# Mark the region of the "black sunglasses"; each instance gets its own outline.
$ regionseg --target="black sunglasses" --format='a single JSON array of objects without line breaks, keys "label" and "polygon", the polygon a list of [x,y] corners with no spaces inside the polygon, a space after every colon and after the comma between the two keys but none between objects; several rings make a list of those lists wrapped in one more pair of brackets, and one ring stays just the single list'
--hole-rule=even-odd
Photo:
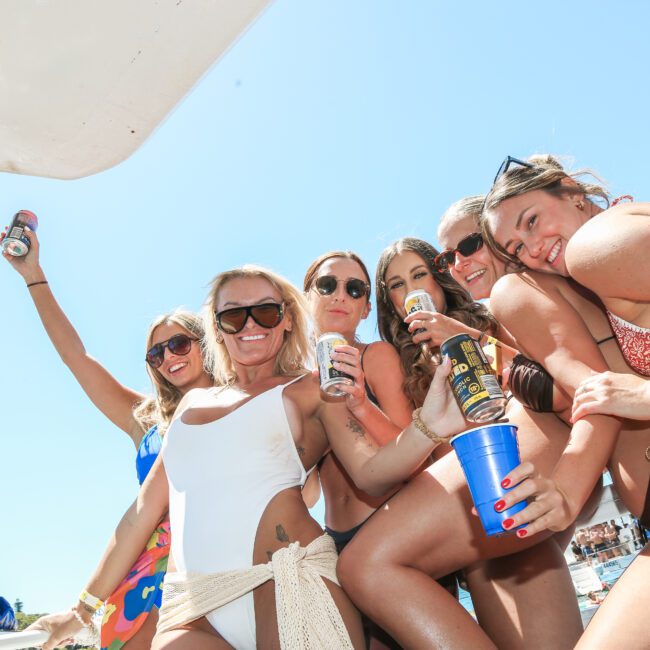
[{"label": "black sunglasses", "polygon": [[[370,290],[370,286],[361,279],[352,278],[345,281],[345,289],[348,295],[355,300],[363,297],[369,295]],[[314,283],[317,290],[320,295],[325,296],[332,295],[336,290],[340,280],[334,276],[328,275],[324,275],[317,278]]]},{"label": "black sunglasses", "polygon": [[511,156],[507,156],[503,161],[500,166],[495,177],[492,185],[494,186],[500,177],[504,175],[509,169],[513,165],[517,165],[531,169],[535,167],[533,164],[527,162]]},{"label": "black sunglasses", "polygon": [[176,334],[169,339],[151,347],[146,354],[145,360],[152,368],[156,369],[160,367],[164,360],[164,351],[167,346],[170,352],[176,355],[185,356],[190,352],[192,342],[199,339],[193,338],[185,334]]},{"label": "black sunglasses", "polygon": [[284,305],[275,303],[262,303],[264,304],[253,305],[228,309],[215,313],[216,322],[219,329],[223,332],[229,334],[235,334],[241,331],[250,317],[259,325],[267,329],[272,329],[279,325],[284,316]]},{"label": "black sunglasses", "polygon": [[449,267],[454,265],[456,253],[460,253],[464,257],[468,257],[475,253],[483,247],[484,242],[482,234],[477,232],[469,235],[460,240],[456,248],[443,251],[434,258],[434,263],[438,271],[442,273],[447,271]]}]

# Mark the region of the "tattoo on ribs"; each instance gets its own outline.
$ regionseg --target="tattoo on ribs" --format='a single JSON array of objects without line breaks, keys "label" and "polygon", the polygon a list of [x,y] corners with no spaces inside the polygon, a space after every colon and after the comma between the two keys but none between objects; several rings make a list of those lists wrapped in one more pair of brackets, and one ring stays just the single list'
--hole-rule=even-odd
[{"label": "tattoo on ribs", "polygon": [[355,433],[360,435],[362,436],[364,435],[364,431],[360,424],[354,419],[350,417],[346,426]]},{"label": "tattoo on ribs", "polygon": [[278,541],[285,542],[289,542],[290,540],[285,530],[281,524],[280,524],[276,526],[276,537]]},{"label": "tattoo on ribs", "polygon": [[300,457],[304,456],[306,451],[304,447],[300,446],[297,446],[297,451]]}]

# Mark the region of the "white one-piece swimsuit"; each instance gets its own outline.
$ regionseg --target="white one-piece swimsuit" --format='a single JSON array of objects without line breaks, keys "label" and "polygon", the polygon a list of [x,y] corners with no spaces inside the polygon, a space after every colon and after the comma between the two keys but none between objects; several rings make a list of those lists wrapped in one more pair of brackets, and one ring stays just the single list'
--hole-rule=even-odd
[{"label": "white one-piece swimsuit", "polygon": [[[280,492],[286,489],[304,485],[307,474],[297,452],[283,402],[283,389],[301,377],[258,395],[216,421],[198,425],[185,424],[180,416],[172,423],[164,439],[161,452],[169,484],[169,508],[172,536],[171,553],[178,572],[215,573],[252,567],[254,544],[258,525],[268,503]],[[256,649],[256,630],[253,595],[251,591],[242,597],[208,614],[207,619],[224,639],[237,650]],[[203,392],[200,405],[207,406]]]}]

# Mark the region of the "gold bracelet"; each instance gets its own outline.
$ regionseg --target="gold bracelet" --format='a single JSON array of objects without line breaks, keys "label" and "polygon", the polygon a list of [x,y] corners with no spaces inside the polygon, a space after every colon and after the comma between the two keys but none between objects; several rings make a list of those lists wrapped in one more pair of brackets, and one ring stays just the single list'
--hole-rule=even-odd
[{"label": "gold bracelet", "polygon": [[412,416],[412,420],[417,429],[432,441],[437,444],[443,443],[447,443],[449,441],[445,438],[442,438],[438,436],[425,425],[420,416],[422,408],[421,406],[413,411]]}]

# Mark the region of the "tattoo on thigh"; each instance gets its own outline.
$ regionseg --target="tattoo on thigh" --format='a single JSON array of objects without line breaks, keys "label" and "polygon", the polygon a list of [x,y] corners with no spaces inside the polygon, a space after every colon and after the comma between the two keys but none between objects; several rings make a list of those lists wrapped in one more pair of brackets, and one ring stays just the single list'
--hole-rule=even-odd
[{"label": "tattoo on thigh", "polygon": [[276,526],[276,537],[278,541],[285,542],[289,542],[290,540],[285,530],[281,524],[280,524]]}]

